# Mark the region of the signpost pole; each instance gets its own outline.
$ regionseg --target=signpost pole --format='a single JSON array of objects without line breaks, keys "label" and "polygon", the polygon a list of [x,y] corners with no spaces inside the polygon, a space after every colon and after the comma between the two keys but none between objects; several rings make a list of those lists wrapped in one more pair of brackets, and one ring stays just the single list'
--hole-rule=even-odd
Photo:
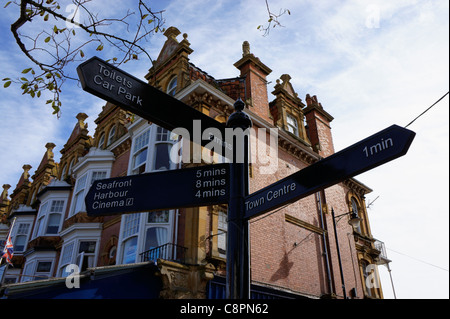
[{"label": "signpost pole", "polygon": [[[227,260],[226,297],[229,299],[250,299],[250,273],[249,243],[248,220],[244,219],[244,200],[248,193],[248,156],[249,134],[243,134],[242,137],[244,141],[233,140],[233,148],[234,152],[230,172],[230,198],[228,207],[227,242]],[[241,129],[245,133],[252,125],[250,118],[243,112],[244,104],[239,98],[234,105],[236,111],[229,117],[227,124],[227,128],[234,129]],[[235,134],[234,139],[240,138],[239,134]]]}]

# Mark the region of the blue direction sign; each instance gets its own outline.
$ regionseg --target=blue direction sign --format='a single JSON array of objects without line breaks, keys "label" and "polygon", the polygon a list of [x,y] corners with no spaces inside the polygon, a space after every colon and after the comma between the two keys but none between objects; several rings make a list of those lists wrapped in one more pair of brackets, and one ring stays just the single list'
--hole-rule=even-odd
[{"label": "blue direction sign", "polygon": [[[215,136],[203,141],[200,134],[201,146],[218,147],[224,149],[226,145],[223,141],[225,137],[225,124],[219,122],[205,114],[189,106],[169,95],[157,89],[97,57],[93,57],[77,67],[77,72],[80,79],[83,90],[88,92],[142,117],[143,118],[169,130],[177,128],[183,128],[187,130],[192,138],[201,133],[199,128],[194,129],[194,120],[199,120],[203,128],[213,128],[219,130],[221,136]],[[225,155],[227,154],[224,150],[221,154]]]},{"label": "blue direction sign", "polygon": [[88,216],[98,216],[178,208],[204,206],[227,203],[229,199],[229,163],[174,170],[98,180],[93,183],[85,199],[86,208]]},{"label": "blue direction sign", "polygon": [[319,190],[333,185],[397,158],[406,154],[415,136],[414,132],[396,125],[393,125],[343,150],[313,164],[246,197],[244,201],[245,205],[245,214],[244,218],[251,218],[302,198],[312,194]]}]

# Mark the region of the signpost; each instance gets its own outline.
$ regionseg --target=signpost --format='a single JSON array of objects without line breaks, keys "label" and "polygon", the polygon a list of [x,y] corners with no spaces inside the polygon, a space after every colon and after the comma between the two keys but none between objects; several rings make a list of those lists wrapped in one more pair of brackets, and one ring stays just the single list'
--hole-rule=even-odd
[{"label": "signpost", "polygon": [[245,218],[249,219],[312,194],[320,190],[343,181],[406,154],[416,133],[396,125],[393,125],[343,150],[313,164],[246,197],[244,202],[245,206]]},{"label": "signpost", "polygon": [[[191,136],[202,142],[202,146],[208,145],[211,149],[214,147],[221,147],[225,149],[223,140],[225,136],[225,125],[165,93],[104,61],[97,57],[93,57],[77,67],[77,72],[80,79],[83,90],[112,103],[166,129],[171,131],[177,128],[185,128]],[[213,128],[219,130],[221,136],[211,137],[210,141],[201,139],[201,131],[198,127],[194,128],[194,120],[200,121],[202,127],[207,128]],[[223,150],[222,155],[226,156],[227,152]]]},{"label": "signpost", "polygon": [[96,216],[169,209],[204,206],[227,203],[229,198],[229,164],[217,164],[205,166],[135,175],[94,181],[85,199],[87,214],[91,216]]},{"label": "signpost", "polygon": [[[88,216],[94,216],[211,205],[228,203],[227,261],[227,297],[247,299],[250,295],[250,282],[248,220],[269,211],[298,200],[320,190],[343,181],[406,154],[414,138],[415,132],[393,125],[343,150],[313,164],[258,191],[249,195],[248,157],[243,163],[219,164],[100,180],[94,182],[85,199]],[[200,139],[202,146],[217,147],[210,144],[215,143],[223,149],[225,145],[221,138],[225,136],[225,125],[96,57],[94,57],[80,65],[77,70],[84,90],[123,108],[169,130],[185,128],[192,138],[199,133],[194,127],[194,120],[200,120],[203,127],[217,129],[222,137],[209,140]],[[251,120],[243,111],[244,105],[240,98],[235,104],[236,111],[228,118],[227,127],[245,129],[252,126]],[[239,151],[247,155],[248,140],[240,144],[244,149],[236,150],[232,145],[233,160]],[[244,133],[243,138],[249,138]]]}]

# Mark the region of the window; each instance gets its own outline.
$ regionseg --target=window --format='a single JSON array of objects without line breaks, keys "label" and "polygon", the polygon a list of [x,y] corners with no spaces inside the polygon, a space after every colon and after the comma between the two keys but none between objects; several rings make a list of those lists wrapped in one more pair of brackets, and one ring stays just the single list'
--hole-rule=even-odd
[{"label": "window", "polygon": [[148,223],[168,223],[169,221],[169,213],[168,209],[163,211],[149,212],[148,215]]},{"label": "window", "polygon": [[170,153],[173,143],[170,137],[171,136],[171,132],[161,127],[157,126],[154,159],[153,170],[167,170],[171,168],[172,161],[170,159]]},{"label": "window", "polygon": [[84,175],[76,181],[76,185],[74,193],[72,208],[71,215],[73,215],[77,213],[82,210],[84,203],[84,189],[86,185],[87,176],[88,174],[87,173]]},{"label": "window", "polygon": [[[145,240],[144,244],[143,251],[147,251],[166,244],[171,241],[169,235],[170,229],[170,210],[159,211],[151,212],[147,213],[147,220],[145,234]],[[155,250],[151,255],[151,259],[155,260],[158,258],[168,259],[172,259],[172,251],[169,249],[163,249],[159,250]]]},{"label": "window", "polygon": [[50,275],[52,264],[52,262],[50,261],[38,261],[36,270],[34,280],[46,279],[51,276]]},{"label": "window", "polygon": [[61,277],[66,277],[71,274],[69,273],[71,272],[66,271],[67,264],[71,264],[73,251],[74,246],[74,242],[71,242],[64,246],[62,252],[60,262],[60,273]]},{"label": "window", "polygon": [[33,279],[34,268],[35,264],[34,262],[29,262],[31,263],[26,263],[26,264],[22,273],[21,283],[22,282],[32,281]]},{"label": "window", "polygon": [[[359,206],[355,198],[353,196],[351,199],[351,204],[353,212],[356,213],[357,217],[362,218],[362,217],[359,210]],[[361,233],[361,223],[359,223],[359,225],[354,229],[359,233]]]},{"label": "window", "polygon": [[161,170],[173,169],[173,163],[170,159],[170,151],[175,141],[172,137],[172,133],[165,129],[155,125],[152,126],[152,127],[136,137],[134,141],[133,150],[131,161],[131,174],[140,174],[145,172]]},{"label": "window", "polygon": [[116,126],[113,126],[110,130],[108,136],[108,140],[107,145],[110,145],[113,141],[115,136],[116,130]]},{"label": "window", "polygon": [[58,234],[64,210],[65,204],[65,200],[48,200],[41,205],[35,227],[34,235],[33,237],[53,235]]},{"label": "window", "polygon": [[122,264],[134,263],[136,261],[137,251],[137,242],[138,237],[139,225],[140,214],[139,213],[135,214],[129,214],[124,216],[124,221],[122,233],[122,238],[124,239],[122,251],[123,252],[122,257]]},{"label": "window", "polygon": [[220,210],[218,213],[218,246],[219,256],[225,258],[226,256],[227,232],[227,215],[224,211]]},{"label": "window", "polygon": [[172,78],[169,83],[166,92],[167,94],[173,96],[176,94],[177,82],[177,78],[176,76]]},{"label": "window", "polygon": [[286,115],[287,123],[287,130],[291,133],[297,136],[299,136],[298,125],[297,119],[293,116],[289,114]]},{"label": "window", "polygon": [[136,259],[137,249],[137,236],[135,236],[128,239],[124,242],[123,249],[123,258],[122,263],[125,264],[134,263]]},{"label": "window", "polygon": [[95,259],[96,241],[80,241],[79,246],[77,259],[75,263],[79,266],[80,272],[86,270],[86,269],[94,266]]},{"label": "window", "polygon": [[149,138],[150,134],[150,130],[147,130],[136,138],[134,142],[133,152],[132,159],[132,174],[138,174],[142,173],[146,171],[146,165],[148,150]]},{"label": "window", "polygon": [[39,210],[38,220],[37,221],[35,227],[35,232],[34,237],[37,237],[43,234],[43,230],[45,222],[45,212],[47,212],[49,202],[46,202],[42,204]]},{"label": "window", "polygon": [[363,275],[363,285],[365,288],[366,295],[370,297],[373,295],[372,292],[372,288],[367,285],[367,282],[370,282],[371,279],[368,277],[372,275],[371,267],[369,267],[369,263],[367,261],[363,260],[362,259],[361,263]]},{"label": "window", "polygon": [[61,176],[60,180],[64,180],[67,175],[67,164],[65,164],[62,170]]},{"label": "window", "polygon": [[[92,171],[92,173],[89,171],[80,177],[76,182],[72,203],[72,208],[70,212],[70,217],[81,211],[85,211],[85,205],[84,200],[87,193],[89,189],[93,182],[97,180],[106,178],[108,173],[108,172],[104,170],[98,171]],[[90,183],[87,182],[90,175]]]},{"label": "window", "polygon": [[98,146],[99,149],[103,149],[104,147],[105,139],[105,135],[106,134],[102,133],[99,139]]},{"label": "window", "polygon": [[25,250],[27,242],[28,235],[30,228],[30,224],[28,224],[22,223],[18,225],[16,236],[14,243],[14,251],[17,252],[22,252]]}]

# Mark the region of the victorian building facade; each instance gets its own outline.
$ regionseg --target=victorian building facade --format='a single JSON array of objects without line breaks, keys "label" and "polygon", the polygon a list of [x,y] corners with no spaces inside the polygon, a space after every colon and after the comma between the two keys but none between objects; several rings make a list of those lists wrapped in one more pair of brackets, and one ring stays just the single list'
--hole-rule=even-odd
[{"label": "victorian building facade", "polygon": [[[94,180],[190,167],[204,163],[172,163],[170,155],[171,148],[179,141],[179,136],[107,102],[95,120],[96,128],[91,136],[85,121],[88,115],[79,112],[75,126],[67,142],[60,150],[61,156],[58,164],[54,159],[55,144],[48,143],[39,166],[31,176],[31,166],[25,165],[16,187],[5,184],[0,198],[1,234],[5,239],[11,222],[15,220],[11,235],[14,245],[13,267],[5,268],[1,292],[4,298],[31,296],[38,294],[48,296],[52,287],[61,287],[76,264],[86,282],[106,272],[110,275],[144,269],[153,279],[141,283],[154,286],[153,298],[224,298],[224,280],[226,265],[227,205],[222,205],[96,217],[87,216],[84,199]],[[354,298],[383,298],[376,265],[384,261],[381,246],[371,233],[364,196],[372,190],[354,178],[342,182],[289,205],[250,220],[250,256],[252,287],[252,297],[337,298],[349,297]],[[220,122],[225,122],[233,111],[233,105],[239,97],[246,103],[245,112],[251,117],[254,128],[277,129],[277,167],[269,174],[262,174],[268,163],[254,162],[249,166],[250,192],[254,192],[334,153],[331,125],[333,119],[316,97],[306,94],[304,101],[297,94],[287,74],[281,75],[269,95],[266,77],[273,71],[253,54],[248,43],[244,41],[242,55],[234,65],[238,72],[236,78],[216,79],[191,63],[188,58],[193,51],[185,33],[179,41],[180,31],[171,26],[165,33],[167,39],[159,55],[145,77],[148,83]],[[352,211],[362,220],[355,229],[347,223],[349,214],[333,220],[331,209],[338,215]],[[211,153],[211,162],[218,163],[225,159]],[[76,290],[62,287],[58,293],[68,294]],[[339,239],[339,248],[334,238],[334,221]],[[149,201],[158,200],[149,193]],[[342,257],[339,264],[338,249]]]}]

